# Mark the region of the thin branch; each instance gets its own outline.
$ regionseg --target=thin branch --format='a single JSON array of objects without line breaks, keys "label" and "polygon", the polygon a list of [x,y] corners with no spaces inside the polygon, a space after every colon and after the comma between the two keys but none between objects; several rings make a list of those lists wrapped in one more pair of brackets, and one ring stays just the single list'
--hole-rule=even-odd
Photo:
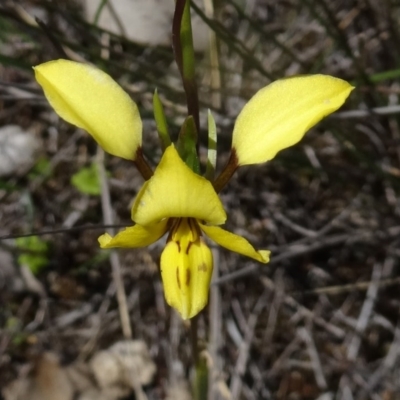
[{"label": "thin branch", "polygon": [[364,118],[369,116],[380,115],[389,115],[396,114],[400,113],[400,105],[391,105],[389,106],[377,107],[366,110],[354,110],[344,111],[332,114],[331,118],[343,119],[360,118]]},{"label": "thin branch", "polygon": [[378,283],[380,279],[382,271],[382,266],[376,262],[373,269],[371,283],[368,289],[364,303],[357,321],[356,327],[356,331],[347,349],[347,357],[349,361],[354,361],[357,357],[361,343],[361,338],[367,326],[371,316],[374,307],[378,292]]},{"label": "thin branch", "polygon": [[321,390],[325,390],[328,387],[326,379],[323,373],[323,370],[319,355],[313,339],[310,332],[306,328],[300,327],[297,332],[306,345],[311,362],[312,367],[314,372],[316,382],[318,386]]},{"label": "thin branch", "polygon": [[[311,319],[314,323],[323,328],[328,332],[334,336],[339,339],[343,339],[346,333],[340,328],[331,323],[326,321],[321,317],[318,316],[312,311],[298,303],[294,298],[288,295],[284,295],[283,302],[286,306],[291,308],[303,314],[307,318]],[[263,285],[270,290],[276,290],[275,285],[273,281],[266,277],[261,277],[260,280]]]},{"label": "thin branch", "polygon": [[240,398],[243,383],[242,378],[245,372],[247,363],[249,357],[249,353],[250,347],[254,334],[254,332],[258,318],[262,310],[266,306],[268,294],[265,290],[264,293],[261,295],[248,319],[247,324],[245,335],[239,349],[239,353],[236,364],[230,387],[231,397],[232,400],[235,400]]},{"label": "thin branch", "polygon": [[[110,255],[110,261],[112,269],[113,280],[116,287],[118,305],[122,329],[124,337],[128,339],[132,338],[132,333],[129,316],[129,311],[127,305],[126,295],[124,287],[119,256],[116,251],[112,251]],[[99,176],[101,183],[101,199],[104,223],[108,225],[113,225],[113,219],[111,201],[109,188],[104,165],[104,151],[98,146],[97,156]],[[108,233],[112,235],[114,234],[113,229],[109,229]]]},{"label": "thin branch", "polygon": [[[208,350],[211,360],[209,368],[208,396],[208,400],[214,400],[218,399],[217,382],[220,372],[222,369],[222,360],[219,354],[219,350],[221,347],[222,339],[221,335],[222,329],[222,321],[221,298],[220,290],[218,286],[212,286],[210,291],[209,314],[210,325],[209,334],[209,341]],[[212,248],[214,266],[213,279],[216,279],[219,275],[219,255],[220,251],[217,247]]]}]

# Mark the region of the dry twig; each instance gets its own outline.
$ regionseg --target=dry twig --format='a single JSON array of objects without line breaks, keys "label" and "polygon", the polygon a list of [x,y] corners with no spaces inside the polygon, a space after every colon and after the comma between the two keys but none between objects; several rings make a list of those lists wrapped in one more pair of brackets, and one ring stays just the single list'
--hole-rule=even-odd
[{"label": "dry twig", "polygon": [[[127,305],[126,296],[122,277],[120,260],[117,252],[112,251],[110,255],[110,261],[112,269],[113,279],[116,289],[120,316],[122,329],[125,338],[132,338],[132,332],[130,324],[129,313]],[[109,189],[104,166],[104,151],[98,146],[97,160],[98,162],[98,168],[102,191],[101,190],[101,195],[103,214],[103,220],[106,225],[113,225],[113,220],[112,209]],[[109,228],[109,232],[111,235],[115,232]]]}]

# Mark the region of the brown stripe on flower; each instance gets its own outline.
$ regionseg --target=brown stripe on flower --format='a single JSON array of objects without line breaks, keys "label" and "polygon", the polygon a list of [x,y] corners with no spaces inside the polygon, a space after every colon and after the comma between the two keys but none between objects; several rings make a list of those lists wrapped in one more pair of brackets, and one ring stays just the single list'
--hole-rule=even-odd
[{"label": "brown stripe on flower", "polygon": [[179,272],[179,266],[177,266],[176,269],[176,275],[177,283],[180,290],[181,288],[181,286]]},{"label": "brown stripe on flower", "polygon": [[186,271],[186,286],[190,286],[189,285],[191,277],[191,271],[192,270],[188,269]]}]

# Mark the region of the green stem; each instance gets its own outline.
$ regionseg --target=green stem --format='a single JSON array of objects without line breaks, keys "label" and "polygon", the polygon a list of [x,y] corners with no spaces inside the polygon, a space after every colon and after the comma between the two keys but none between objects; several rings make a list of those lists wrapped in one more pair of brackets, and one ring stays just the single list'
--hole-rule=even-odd
[{"label": "green stem", "polygon": [[199,358],[198,339],[198,317],[197,315],[191,319],[190,322],[191,322],[190,329],[190,335],[192,351],[192,356],[194,364],[197,365],[198,363]]},{"label": "green stem", "polygon": [[208,390],[208,370],[206,360],[202,357],[200,355],[198,343],[198,316],[191,319],[191,336],[192,354],[195,370],[195,378],[193,388],[194,400],[207,400]]},{"label": "green stem", "polygon": [[108,1],[109,0],[102,0],[99,5],[96,11],[93,22],[94,25],[97,25],[99,21],[101,14],[104,8]]}]

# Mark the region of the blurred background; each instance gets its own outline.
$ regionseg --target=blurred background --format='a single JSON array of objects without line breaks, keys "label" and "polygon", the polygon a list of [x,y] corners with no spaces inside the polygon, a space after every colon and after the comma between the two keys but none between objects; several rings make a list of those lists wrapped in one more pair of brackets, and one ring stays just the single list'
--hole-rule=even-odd
[{"label": "blurred background", "polygon": [[[284,151],[268,164],[241,168],[220,195],[229,216],[227,228],[246,237],[257,247],[272,250],[272,262],[265,266],[218,248],[213,249],[216,268],[210,303],[198,321],[206,359],[209,364],[209,399],[400,399],[399,255],[400,231],[400,103],[400,5],[397,1],[259,0],[197,0],[192,5],[198,80],[201,104],[202,144],[207,144],[207,109],[211,109],[218,126],[218,170],[228,160],[234,119],[249,98],[269,82],[289,75],[325,73],[350,81],[356,88],[343,108],[310,131],[299,145]],[[188,326],[164,303],[158,264],[164,240],[148,248],[111,253],[99,249],[97,237],[105,231],[104,224],[130,225],[130,204],[144,181],[129,162],[99,153],[92,138],[59,119],[49,106],[33,77],[32,66],[61,57],[93,63],[116,79],[138,104],[144,123],[143,151],[154,167],[161,153],[152,112],[152,96],[156,87],[164,105],[172,135],[176,137],[186,112],[185,97],[170,47],[174,0],[2,1],[0,7],[0,386],[3,400],[39,400],[190,399],[189,380],[191,362]],[[121,302],[117,302],[118,272],[122,275],[129,321],[121,319]],[[104,167],[104,174],[98,174],[98,162]]]}]

